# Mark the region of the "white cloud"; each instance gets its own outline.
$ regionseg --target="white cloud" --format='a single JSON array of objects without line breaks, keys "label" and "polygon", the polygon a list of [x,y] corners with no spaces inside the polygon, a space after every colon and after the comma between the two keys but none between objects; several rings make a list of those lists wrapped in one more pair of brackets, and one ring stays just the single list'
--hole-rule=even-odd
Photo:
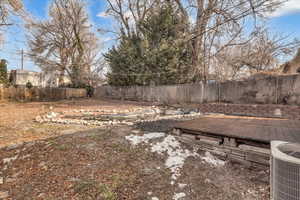
[{"label": "white cloud", "polygon": [[300,13],[300,0],[289,0],[286,2],[279,8],[274,12],[269,14],[270,17],[278,17],[290,14],[296,13]]},{"label": "white cloud", "polygon": [[113,41],[113,38],[108,36],[106,37],[104,37],[99,40],[103,43],[108,42],[110,42],[112,39]]},{"label": "white cloud", "polygon": [[105,12],[107,11],[103,11],[99,13],[98,12],[97,16],[103,18],[107,18],[110,16]]}]

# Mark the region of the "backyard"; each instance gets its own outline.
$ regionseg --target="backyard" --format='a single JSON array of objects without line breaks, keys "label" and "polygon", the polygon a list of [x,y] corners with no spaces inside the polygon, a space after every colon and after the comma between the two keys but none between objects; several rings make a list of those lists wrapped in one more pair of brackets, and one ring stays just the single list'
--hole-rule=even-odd
[{"label": "backyard", "polygon": [[[195,147],[182,144],[168,133],[174,121],[197,117],[199,113],[193,108],[178,109],[173,107],[164,108],[163,106],[144,103],[110,100],[90,100],[86,99],[50,102],[16,103],[4,102],[0,104],[0,147],[0,199],[143,199],[155,200],[172,199],[176,200],[191,199],[269,199],[269,173],[267,169],[251,168],[221,160],[207,152],[200,151]],[[164,115],[158,115],[162,110],[164,110]]]},{"label": "backyard", "polygon": [[0,0],[0,192],[0,200],[235,200],[300,199],[300,122],[300,49],[299,28],[300,8],[298,0],[40,0]]}]

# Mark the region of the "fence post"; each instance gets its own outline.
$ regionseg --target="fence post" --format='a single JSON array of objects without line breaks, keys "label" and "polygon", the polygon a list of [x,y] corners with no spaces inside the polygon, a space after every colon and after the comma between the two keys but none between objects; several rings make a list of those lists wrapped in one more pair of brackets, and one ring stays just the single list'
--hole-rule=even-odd
[{"label": "fence post", "polygon": [[0,101],[5,98],[2,96],[4,96],[3,93],[4,88],[2,84],[0,84]]},{"label": "fence post", "polygon": [[220,105],[221,101],[221,84],[222,83],[218,82],[218,102]]},{"label": "fence post", "polygon": [[276,97],[275,95],[276,100],[275,98],[276,104],[280,103],[278,101],[279,96],[278,98],[278,92],[279,94],[278,89],[278,76],[276,76],[276,81],[275,88],[276,86],[275,91],[275,93]]},{"label": "fence post", "polygon": [[203,82],[200,82],[201,86],[201,101],[200,99],[201,102],[199,103],[203,103],[204,102],[203,98],[204,100],[204,86]]}]

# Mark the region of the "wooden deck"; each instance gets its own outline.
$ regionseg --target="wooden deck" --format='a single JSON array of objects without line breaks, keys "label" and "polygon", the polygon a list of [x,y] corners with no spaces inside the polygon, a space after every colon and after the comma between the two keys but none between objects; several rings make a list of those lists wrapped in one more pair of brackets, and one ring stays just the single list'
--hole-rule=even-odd
[{"label": "wooden deck", "polygon": [[189,133],[196,135],[205,135],[210,137],[214,137],[225,138],[223,137],[233,138],[247,141],[258,142],[268,144],[273,140],[278,140],[285,141],[296,142],[300,143],[300,120],[284,120],[280,119],[258,118],[243,117],[223,116],[214,117],[210,116],[205,116],[198,119],[182,122],[177,123],[174,128]]}]

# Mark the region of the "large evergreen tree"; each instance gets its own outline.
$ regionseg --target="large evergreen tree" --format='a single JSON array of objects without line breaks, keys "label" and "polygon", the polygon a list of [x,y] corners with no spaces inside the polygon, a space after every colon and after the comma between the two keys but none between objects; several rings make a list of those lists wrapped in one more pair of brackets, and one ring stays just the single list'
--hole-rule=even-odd
[{"label": "large evergreen tree", "polygon": [[111,49],[105,56],[109,64],[110,68],[108,75],[108,84],[121,86],[136,85],[148,85],[153,84],[157,85],[185,83],[189,81],[188,75],[191,70],[191,53],[187,45],[183,40],[187,32],[186,28],[183,24],[184,17],[182,17],[170,3],[165,3],[151,12],[145,19],[138,24],[139,29],[138,34],[133,33],[128,36],[123,35],[118,46]]}]

